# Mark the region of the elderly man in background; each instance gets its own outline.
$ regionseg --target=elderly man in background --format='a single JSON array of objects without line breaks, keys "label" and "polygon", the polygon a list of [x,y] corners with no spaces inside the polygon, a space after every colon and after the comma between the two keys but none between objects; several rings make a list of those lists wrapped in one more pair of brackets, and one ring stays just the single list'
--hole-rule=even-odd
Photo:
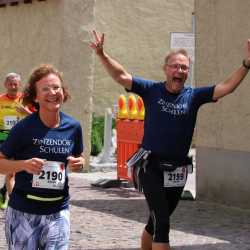
[{"label": "elderly man in background", "polygon": [[[21,87],[21,76],[15,72],[7,74],[4,82],[4,86],[6,90],[3,94],[0,95],[0,145],[6,139],[12,127],[21,119],[32,112],[32,110],[22,105],[23,93],[20,91]],[[10,194],[14,185],[14,174],[6,175],[4,184],[0,191],[0,208],[4,210],[7,206],[7,194]]]}]

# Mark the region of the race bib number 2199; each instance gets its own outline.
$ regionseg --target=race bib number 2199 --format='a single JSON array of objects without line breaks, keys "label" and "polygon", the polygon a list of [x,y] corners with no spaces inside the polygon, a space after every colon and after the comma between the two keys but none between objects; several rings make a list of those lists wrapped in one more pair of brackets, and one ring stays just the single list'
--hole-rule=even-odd
[{"label": "race bib number 2199", "polygon": [[187,169],[184,165],[183,167],[178,167],[176,170],[172,171],[164,171],[164,187],[181,187],[185,185],[187,177]]}]

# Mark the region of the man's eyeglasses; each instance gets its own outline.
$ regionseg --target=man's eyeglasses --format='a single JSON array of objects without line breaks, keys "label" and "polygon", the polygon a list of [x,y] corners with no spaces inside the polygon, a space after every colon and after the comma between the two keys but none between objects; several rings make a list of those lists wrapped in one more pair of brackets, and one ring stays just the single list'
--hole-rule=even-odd
[{"label": "man's eyeglasses", "polygon": [[167,66],[175,70],[179,70],[180,69],[184,72],[188,72],[189,70],[189,66],[182,64],[167,64]]}]

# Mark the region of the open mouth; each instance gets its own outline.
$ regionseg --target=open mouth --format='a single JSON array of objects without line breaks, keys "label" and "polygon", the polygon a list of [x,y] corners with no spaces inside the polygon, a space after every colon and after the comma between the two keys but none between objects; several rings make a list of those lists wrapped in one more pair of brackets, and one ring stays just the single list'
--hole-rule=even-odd
[{"label": "open mouth", "polygon": [[178,83],[182,83],[183,82],[183,78],[181,77],[173,77],[173,81]]}]

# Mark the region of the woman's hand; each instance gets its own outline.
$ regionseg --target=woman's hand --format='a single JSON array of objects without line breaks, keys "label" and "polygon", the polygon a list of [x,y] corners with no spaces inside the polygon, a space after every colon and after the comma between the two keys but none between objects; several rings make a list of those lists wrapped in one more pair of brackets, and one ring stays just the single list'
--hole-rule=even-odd
[{"label": "woman's hand", "polygon": [[74,157],[75,156],[70,156],[66,159],[68,160],[68,165],[67,165],[70,171],[74,172],[78,172],[82,170],[85,163],[85,159],[84,156]]},{"label": "woman's hand", "polygon": [[43,167],[44,164],[46,160],[38,158],[30,158],[32,159],[25,160],[24,163],[23,170],[24,170],[29,173],[31,174],[35,174],[37,175],[42,171]]}]

